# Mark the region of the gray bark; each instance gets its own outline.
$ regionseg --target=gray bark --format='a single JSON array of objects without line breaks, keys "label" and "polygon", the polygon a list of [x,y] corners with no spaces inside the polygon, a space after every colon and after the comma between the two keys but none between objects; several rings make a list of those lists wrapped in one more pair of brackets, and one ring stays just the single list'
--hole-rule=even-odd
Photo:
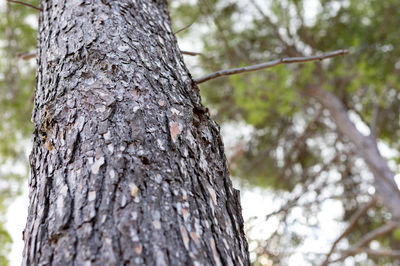
[{"label": "gray bark", "polygon": [[171,29],[166,0],[123,0],[119,1],[97,0],[89,1],[41,0],[37,60],[38,64],[37,83],[33,115],[35,130],[33,136],[33,149],[30,159],[30,206],[25,232],[24,265],[249,265],[248,250],[244,233],[238,191],[232,188],[218,126],[210,119],[206,109],[201,104],[198,90],[184,64]]}]

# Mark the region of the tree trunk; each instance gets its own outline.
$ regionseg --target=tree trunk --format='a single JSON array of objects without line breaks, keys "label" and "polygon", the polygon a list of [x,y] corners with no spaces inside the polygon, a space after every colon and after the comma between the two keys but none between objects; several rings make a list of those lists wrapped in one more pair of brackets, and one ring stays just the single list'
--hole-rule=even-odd
[{"label": "tree trunk", "polygon": [[35,130],[33,136],[33,149],[30,159],[30,206],[25,233],[24,265],[249,265],[247,244],[244,234],[238,191],[232,188],[218,126],[209,117],[206,110],[201,104],[198,90],[184,64],[172,31],[165,0],[83,1],[42,0],[39,27],[37,84],[33,115]]}]

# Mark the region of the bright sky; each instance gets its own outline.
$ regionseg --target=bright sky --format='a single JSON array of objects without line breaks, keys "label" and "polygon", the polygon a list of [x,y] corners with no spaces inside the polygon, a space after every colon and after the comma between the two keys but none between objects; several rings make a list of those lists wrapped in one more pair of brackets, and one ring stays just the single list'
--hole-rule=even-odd
[{"label": "bright sky", "polygon": [[22,232],[25,226],[28,209],[28,183],[24,181],[23,187],[24,189],[22,195],[17,198],[9,207],[7,215],[7,219],[6,228],[10,234],[13,240],[12,250],[9,256],[10,262],[10,266],[20,266],[22,261],[23,242],[22,237]]}]

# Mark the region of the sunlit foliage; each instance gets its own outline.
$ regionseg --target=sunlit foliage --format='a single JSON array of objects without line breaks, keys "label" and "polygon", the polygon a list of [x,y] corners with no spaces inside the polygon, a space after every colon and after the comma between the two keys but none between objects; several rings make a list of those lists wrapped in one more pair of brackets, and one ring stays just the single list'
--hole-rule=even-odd
[{"label": "sunlit foliage", "polygon": [[[380,145],[386,146],[386,155],[393,172],[400,173],[398,168],[400,143],[400,56],[398,32],[400,17],[393,15],[394,10],[400,10],[400,1],[365,1],[348,0],[344,1],[258,0],[229,1],[200,0],[196,1],[185,1],[185,6],[174,10],[173,19],[178,28],[195,18],[195,23],[179,36],[184,40],[201,34],[204,49],[198,60],[205,73],[228,68],[260,63],[284,57],[313,55],[340,49],[350,49],[351,55],[322,62],[280,66],[272,69],[213,80],[200,86],[204,102],[210,107],[215,118],[221,123],[244,122],[254,128],[247,141],[239,141],[230,157],[231,172],[249,186],[260,186],[275,191],[281,202],[282,211],[275,215],[281,221],[275,233],[264,237],[252,251],[258,253],[260,258],[265,258],[265,254],[276,263],[287,263],[289,256],[287,252],[300,245],[306,237],[290,230],[297,223],[292,211],[299,205],[306,224],[310,226],[319,226],[314,220],[323,203],[334,200],[342,203],[343,211],[342,222],[343,226],[362,205],[369,201],[373,192],[371,175],[348,139],[339,133],[329,113],[317,102],[307,96],[306,91],[314,86],[318,86],[335,94],[347,108],[351,119],[368,134],[372,133]],[[358,226],[347,238],[349,246],[357,242],[362,236],[390,220],[390,213],[379,205],[358,221]],[[381,238],[379,244],[383,248],[397,249],[400,243],[395,233]],[[381,265],[396,263],[391,257],[369,256],[370,262]],[[319,254],[304,255],[313,263],[319,263],[323,261],[327,248]],[[209,31],[199,31],[207,26]]]}]

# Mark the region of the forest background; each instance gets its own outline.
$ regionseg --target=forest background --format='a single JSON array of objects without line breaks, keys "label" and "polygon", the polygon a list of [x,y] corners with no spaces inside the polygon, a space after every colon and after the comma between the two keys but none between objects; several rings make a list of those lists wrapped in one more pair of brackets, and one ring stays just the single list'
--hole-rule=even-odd
[{"label": "forest background", "polygon": [[[232,178],[241,190],[251,255],[253,265],[288,265],[295,260],[306,265],[324,265],[344,262],[348,265],[400,265],[400,234],[396,207],[390,206],[379,193],[379,177],[387,175],[400,180],[400,87],[399,78],[400,66],[398,28],[400,17],[395,15],[396,10],[400,10],[400,1],[312,0],[170,0],[171,17],[181,49],[187,52],[185,56],[188,66],[195,78],[217,70],[256,64],[281,58],[317,55],[340,49],[348,49],[350,54],[339,58],[301,64],[282,65],[266,70],[220,78],[201,84],[200,88],[204,103],[222,127]],[[0,99],[0,264],[7,266],[12,240],[5,227],[8,207],[23,190],[28,173],[27,165],[32,127],[30,120],[35,82],[35,53],[38,10],[19,4],[4,1],[0,5]],[[371,154],[387,165],[390,172],[381,173],[371,166]],[[369,149],[375,145],[381,153]],[[326,224],[333,225],[333,229],[327,231]],[[31,1],[32,6],[37,6],[37,1]]]}]

